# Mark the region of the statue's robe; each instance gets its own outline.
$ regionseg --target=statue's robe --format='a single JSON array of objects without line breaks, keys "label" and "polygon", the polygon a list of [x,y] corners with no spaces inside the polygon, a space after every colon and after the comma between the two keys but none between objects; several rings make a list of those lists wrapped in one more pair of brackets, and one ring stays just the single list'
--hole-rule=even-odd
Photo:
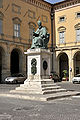
[{"label": "statue's robe", "polygon": [[38,28],[37,31],[33,34],[32,47],[31,45],[32,50],[34,48],[39,48],[43,46],[43,39],[46,37],[47,31],[45,27],[40,27],[42,28]]}]

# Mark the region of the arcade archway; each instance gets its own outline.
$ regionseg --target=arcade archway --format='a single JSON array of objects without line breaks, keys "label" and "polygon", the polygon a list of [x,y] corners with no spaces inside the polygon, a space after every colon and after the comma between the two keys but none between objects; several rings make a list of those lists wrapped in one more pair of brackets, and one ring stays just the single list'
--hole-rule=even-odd
[{"label": "arcade archway", "polygon": [[69,68],[68,61],[68,57],[66,53],[62,53],[61,55],[60,53],[59,60],[59,74],[61,79],[62,81],[62,79],[64,75],[63,76],[63,71],[66,70],[67,72],[67,78],[69,75]]},{"label": "arcade archway", "polygon": [[74,75],[80,74],[80,51],[79,51],[75,53],[74,58]]},{"label": "arcade archway", "polygon": [[10,68],[11,74],[15,74],[21,72],[22,62],[22,54],[20,50],[18,49],[13,49],[11,53],[11,63]]}]

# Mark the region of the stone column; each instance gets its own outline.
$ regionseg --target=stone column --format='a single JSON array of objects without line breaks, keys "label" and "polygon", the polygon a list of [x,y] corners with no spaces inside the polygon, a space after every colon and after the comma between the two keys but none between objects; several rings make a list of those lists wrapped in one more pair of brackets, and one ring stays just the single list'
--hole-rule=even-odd
[{"label": "stone column", "polygon": [[74,70],[74,62],[72,56],[72,51],[70,51],[69,62],[69,82],[73,82],[72,81]]},{"label": "stone column", "polygon": [[74,58],[72,58],[72,79],[74,76]]},{"label": "stone column", "polygon": [[11,75],[10,70],[10,53],[8,49],[3,57],[2,66],[2,80],[4,83],[4,80],[6,77]]},{"label": "stone column", "polygon": [[26,56],[24,55],[24,51],[22,51],[21,53],[20,51],[19,58],[19,73],[21,73],[25,75],[26,75]]},{"label": "stone column", "polygon": [[27,66],[26,62],[27,63],[26,59],[26,55],[23,54],[22,58],[23,56],[22,61],[22,73],[25,75],[27,75],[27,71],[26,68],[27,70],[26,64]]}]

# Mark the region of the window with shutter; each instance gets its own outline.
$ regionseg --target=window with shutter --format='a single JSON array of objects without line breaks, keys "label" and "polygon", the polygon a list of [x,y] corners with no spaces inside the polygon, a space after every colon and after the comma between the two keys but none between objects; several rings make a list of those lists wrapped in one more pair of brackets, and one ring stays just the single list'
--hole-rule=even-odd
[{"label": "window with shutter", "polygon": [[60,44],[64,43],[64,31],[60,32],[59,33],[59,40]]},{"label": "window with shutter", "polygon": [[16,37],[20,37],[20,24],[14,24],[14,36]]},{"label": "window with shutter", "polygon": [[30,25],[29,28],[29,42],[31,42],[33,38],[33,31],[35,31],[35,30],[34,26]]},{"label": "window with shutter", "polygon": [[80,29],[77,29],[76,32],[76,37],[77,41],[80,41]]}]

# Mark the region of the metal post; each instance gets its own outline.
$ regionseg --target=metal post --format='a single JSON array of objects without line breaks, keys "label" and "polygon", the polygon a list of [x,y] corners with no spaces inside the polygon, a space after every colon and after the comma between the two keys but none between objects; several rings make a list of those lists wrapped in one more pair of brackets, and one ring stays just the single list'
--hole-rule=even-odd
[{"label": "metal post", "polygon": [[53,61],[53,54],[54,50],[53,41],[53,23],[54,15],[53,8],[52,6],[51,12],[50,16],[51,14],[51,46],[52,58],[51,68],[52,66],[51,71],[52,74],[54,70],[54,68],[53,64],[54,66]]}]

